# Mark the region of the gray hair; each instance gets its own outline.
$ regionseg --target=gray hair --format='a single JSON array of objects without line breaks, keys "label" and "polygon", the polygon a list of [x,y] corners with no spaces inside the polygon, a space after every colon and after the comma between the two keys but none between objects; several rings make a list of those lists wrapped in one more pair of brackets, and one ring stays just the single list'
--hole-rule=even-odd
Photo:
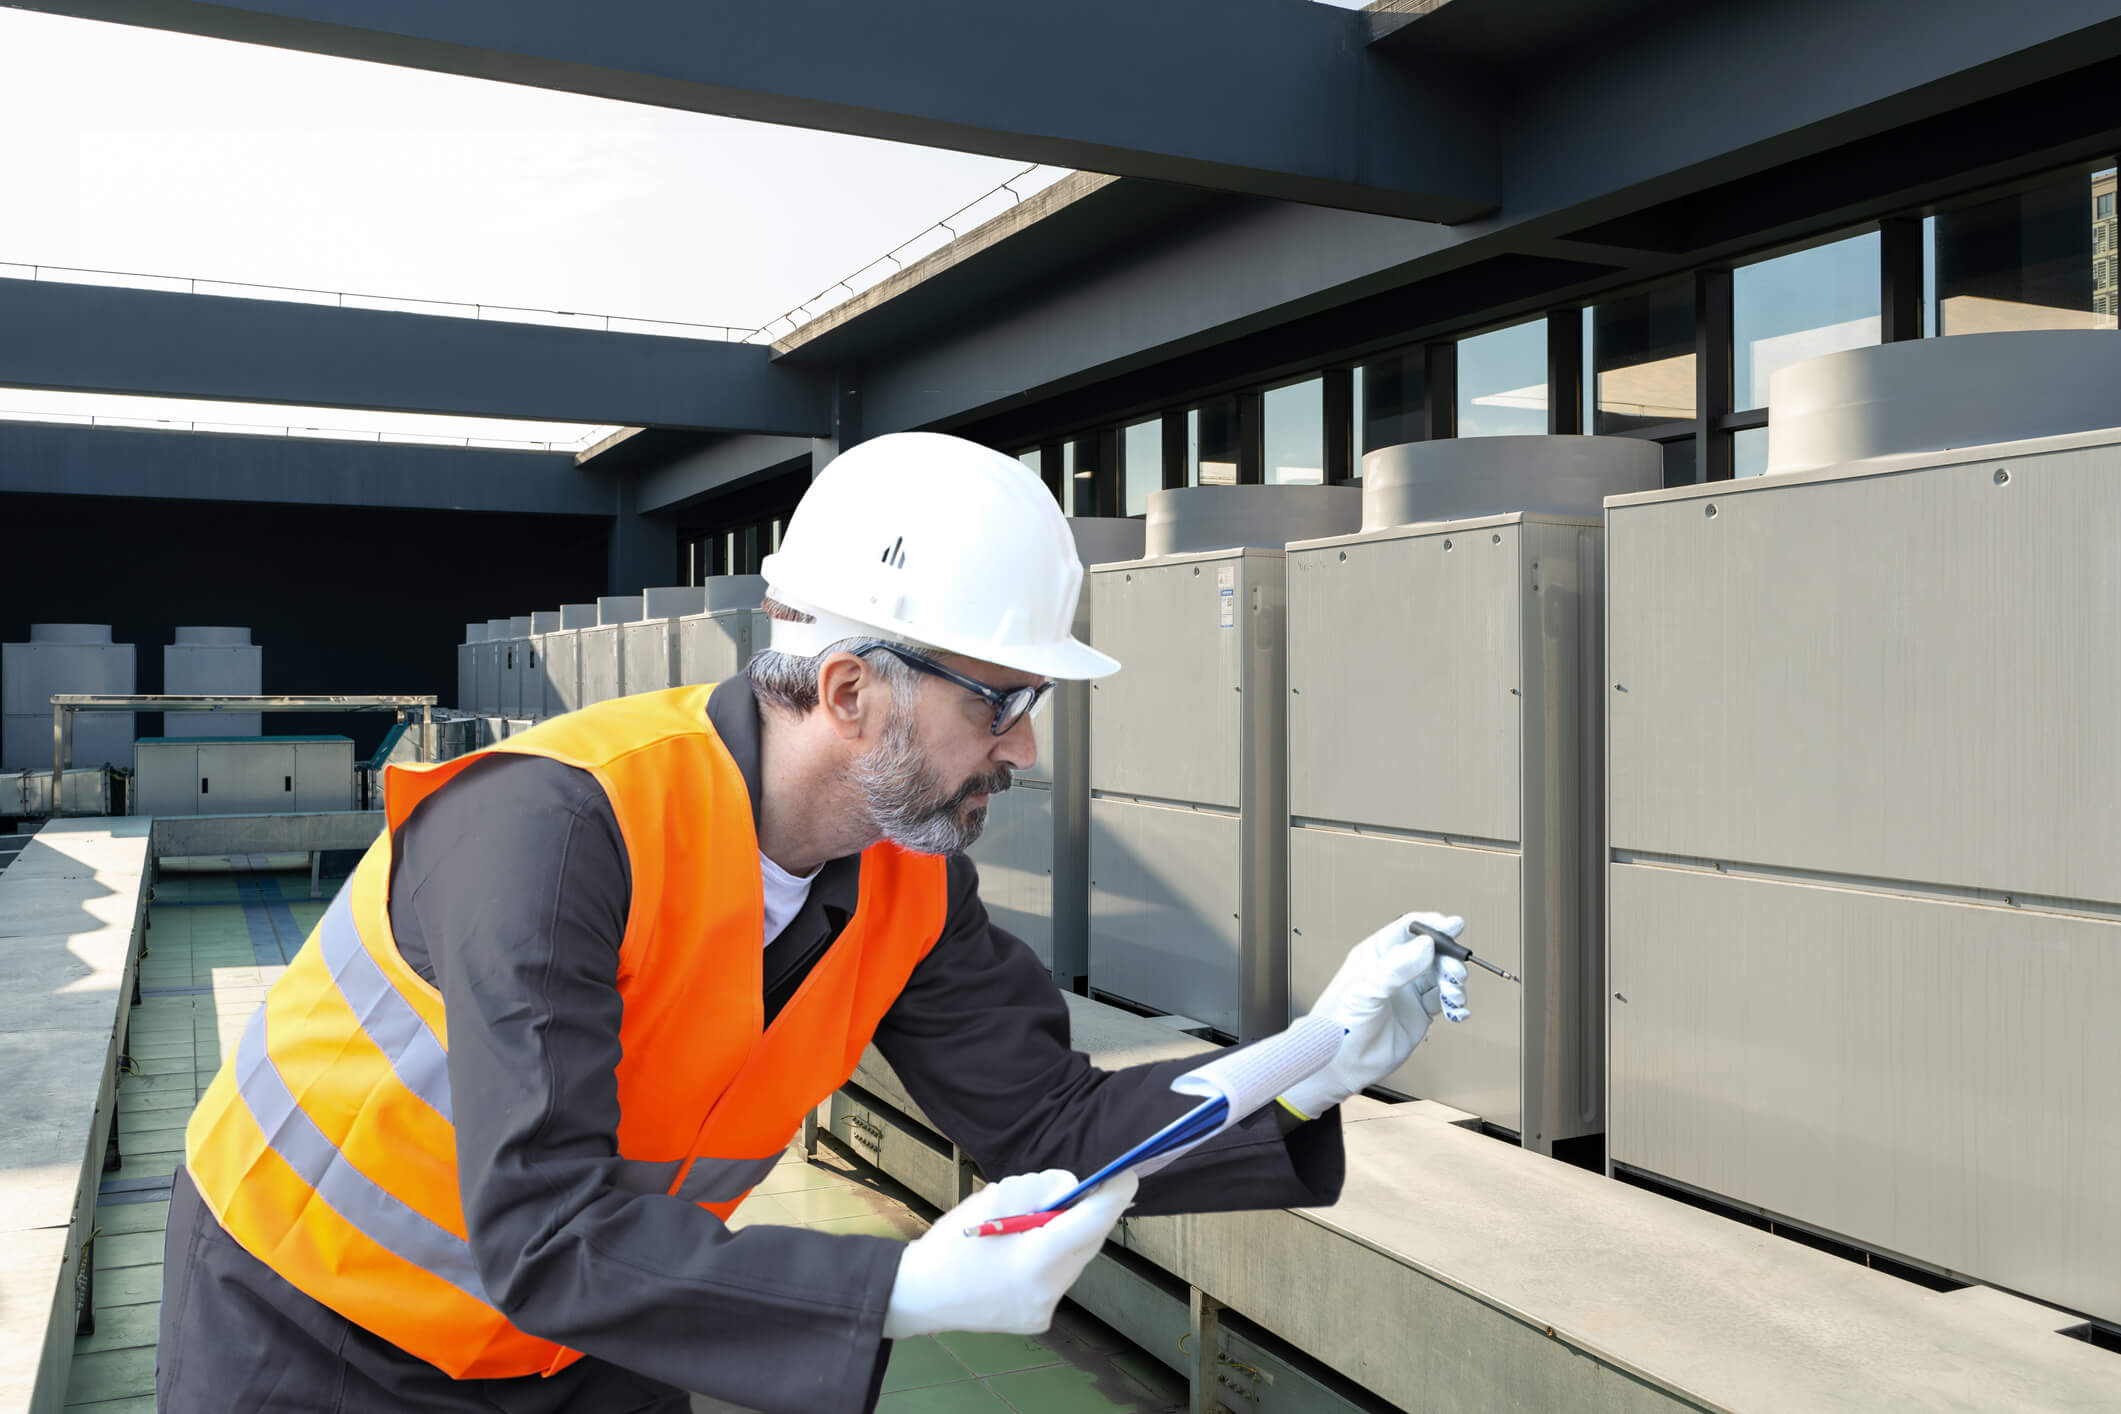
[{"label": "gray hair", "polygon": [[[815,656],[799,656],[762,647],[753,652],[744,670],[760,702],[798,716],[805,715],[819,704],[818,678],[824,663],[833,654],[850,651],[881,640],[878,635],[837,640]],[[919,682],[918,672],[887,652],[864,659],[892,689],[894,703],[909,703]],[[761,608],[769,619],[797,623],[814,623],[813,616],[780,603],[769,595],[764,598]],[[922,652],[915,644],[904,645]]]}]

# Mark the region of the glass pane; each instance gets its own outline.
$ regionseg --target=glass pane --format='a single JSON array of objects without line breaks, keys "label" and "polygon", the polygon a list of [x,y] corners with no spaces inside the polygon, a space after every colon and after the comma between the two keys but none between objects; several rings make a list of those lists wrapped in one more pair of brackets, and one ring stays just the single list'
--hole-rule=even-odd
[{"label": "glass pane", "polygon": [[1594,432],[1615,433],[1696,416],[1693,287],[1689,278],[1593,307],[1593,364],[1597,403]]},{"label": "glass pane", "polygon": [[1760,476],[1766,471],[1768,460],[1768,431],[1764,428],[1738,430],[1733,433],[1734,463],[1734,475],[1738,478]]},{"label": "glass pane", "polygon": [[1357,455],[1383,447],[1421,440],[1425,437],[1424,399],[1425,391],[1425,366],[1423,352],[1418,350],[1367,364],[1356,370],[1355,399],[1359,436],[1356,448]]},{"label": "glass pane", "polygon": [[1324,427],[1323,378],[1268,390],[1262,395],[1264,458],[1263,480],[1267,484],[1322,484],[1324,480]]},{"label": "glass pane", "polygon": [[1072,440],[1067,446],[1073,455],[1074,514],[1081,516],[1098,516],[1112,514],[1110,508],[1102,504],[1101,438],[1094,435]]},{"label": "glass pane", "polygon": [[1224,398],[1188,411],[1187,485],[1231,485],[1236,483],[1238,466],[1238,437],[1235,398]]},{"label": "glass pane", "polygon": [[1935,219],[1935,268],[1941,332],[1946,335],[2010,330],[2116,328],[2112,263],[2095,265],[2095,249],[2102,238],[2112,251],[2112,217],[2099,218],[2098,197],[2114,191],[2114,170],[2110,167],[2094,174],[2073,176],[1975,206],[1939,213]]},{"label": "glass pane", "polygon": [[1062,444],[1062,475],[1060,493],[1061,504],[1064,514],[1071,516],[1077,514],[1077,443],[1070,441]]},{"label": "glass pane", "polygon": [[1461,340],[1458,344],[1458,436],[1463,437],[1545,434],[1547,426],[1546,346],[1544,321],[1536,321]]},{"label": "glass pane", "polygon": [[1582,393],[1581,428],[1586,432],[1596,431],[1597,390],[1595,377],[1591,374],[1595,367],[1593,349],[1593,310],[1587,307],[1581,311],[1581,335],[1582,343],[1580,359]]},{"label": "glass pane", "polygon": [[1127,425],[1122,435],[1123,514],[1129,516],[1145,515],[1148,494],[1162,487],[1162,426],[1160,418]]},{"label": "glass pane", "polygon": [[1872,232],[1831,244],[1759,262],[1733,271],[1734,405],[1739,410],[1768,407],[1771,374],[1793,362],[1841,350],[1876,344],[1881,339],[1879,234]]}]

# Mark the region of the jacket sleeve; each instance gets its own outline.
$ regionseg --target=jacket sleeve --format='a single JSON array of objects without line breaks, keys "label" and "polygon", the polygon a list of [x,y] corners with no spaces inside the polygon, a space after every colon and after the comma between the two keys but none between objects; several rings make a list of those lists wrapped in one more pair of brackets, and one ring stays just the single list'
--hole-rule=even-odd
[{"label": "jacket sleeve", "polygon": [[[1084,1175],[1117,1156],[1196,1103],[1169,1090],[1170,1082],[1199,1062],[1181,1059],[1104,1072],[1071,1046],[1068,1011],[1048,971],[1024,943],[992,924],[978,897],[975,867],[961,854],[950,859],[950,909],[943,936],[916,970],[876,1034],[876,1045],[922,1110],[992,1178],[1056,1167]],[[1344,1164],[1338,1109],[1284,1134],[1272,1108],[1255,1114],[1144,1182],[1133,1211],[1141,1215],[1332,1204],[1343,1186]]]},{"label": "jacket sleeve", "polygon": [[733,1232],[703,1207],[615,1187],[621,1004],[615,978],[629,895],[625,855],[610,805],[592,776],[544,759],[499,757],[477,764],[421,806],[402,831],[390,910],[409,960],[424,952],[445,1000],[460,1185],[467,1233],[481,1276],[498,1308],[523,1331],[677,1386],[766,1411],[858,1410],[866,1406],[884,1348],[880,1332],[902,1245],[886,1239],[760,1225]]}]

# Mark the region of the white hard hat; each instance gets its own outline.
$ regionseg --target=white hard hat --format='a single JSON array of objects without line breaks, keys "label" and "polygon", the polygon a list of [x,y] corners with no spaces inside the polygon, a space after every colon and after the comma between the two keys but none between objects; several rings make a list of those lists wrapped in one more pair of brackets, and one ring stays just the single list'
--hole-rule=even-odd
[{"label": "white hard hat", "polygon": [[909,641],[1055,679],[1091,679],[1111,674],[1120,664],[1071,636],[1084,573],[1066,520],[1046,486],[1020,461],[963,439],[934,433],[895,433],[858,444],[825,467],[797,507],[776,551],[760,567],[773,599],[816,618],[810,625],[774,621],[772,648],[810,657],[835,642],[862,636]]}]

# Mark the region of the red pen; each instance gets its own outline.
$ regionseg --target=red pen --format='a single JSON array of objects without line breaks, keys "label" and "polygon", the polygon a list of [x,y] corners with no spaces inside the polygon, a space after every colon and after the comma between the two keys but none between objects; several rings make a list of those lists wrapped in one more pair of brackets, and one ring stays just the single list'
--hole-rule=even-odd
[{"label": "red pen", "polygon": [[972,1237],[1007,1235],[1032,1230],[1043,1226],[1059,1216],[1062,1210],[1011,1216],[992,1220],[964,1229],[965,1236]]}]

